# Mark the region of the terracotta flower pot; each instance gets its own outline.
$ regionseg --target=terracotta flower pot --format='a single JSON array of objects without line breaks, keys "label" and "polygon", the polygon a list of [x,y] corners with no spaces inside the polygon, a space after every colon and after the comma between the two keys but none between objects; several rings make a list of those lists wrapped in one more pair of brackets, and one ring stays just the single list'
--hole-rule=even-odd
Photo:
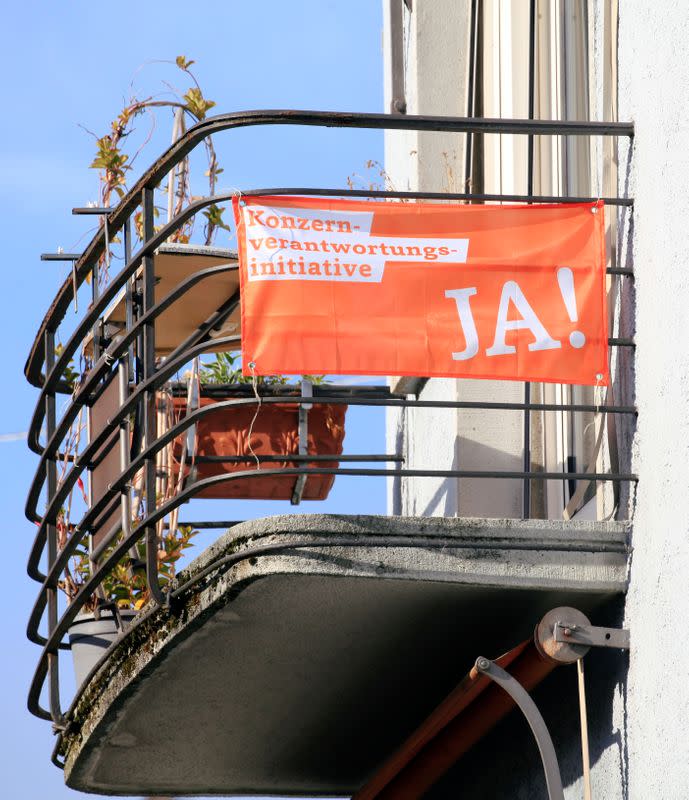
[{"label": "terracotta flower pot", "polygon": [[[221,408],[203,417],[197,424],[197,457],[212,456],[249,456],[249,461],[237,463],[196,462],[197,480],[219,475],[255,469],[256,465],[249,447],[249,431],[256,409],[254,404]],[[299,447],[298,426],[299,405],[292,403],[263,404],[252,427],[251,448],[257,456],[296,455]],[[344,425],[346,406],[340,405],[314,404],[308,413],[308,454],[341,455],[345,431]],[[291,499],[296,481],[295,476],[267,476],[236,479],[205,489],[196,496],[207,498]],[[334,475],[314,475],[307,478],[302,497],[306,500],[322,500],[327,497],[334,481]],[[299,466],[287,457],[285,461],[261,463],[261,469]],[[174,398],[175,415],[180,417],[186,412],[186,398]],[[337,459],[325,462],[311,462],[309,466],[332,468],[338,467]],[[178,470],[182,448],[182,442],[176,442],[173,451]],[[218,402],[218,398],[202,397],[200,402],[201,408]]]}]

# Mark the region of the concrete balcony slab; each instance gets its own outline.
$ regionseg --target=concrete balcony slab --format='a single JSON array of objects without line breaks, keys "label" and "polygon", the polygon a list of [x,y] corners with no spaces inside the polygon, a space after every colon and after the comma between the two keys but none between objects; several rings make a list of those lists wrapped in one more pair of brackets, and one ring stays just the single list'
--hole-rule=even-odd
[{"label": "concrete balcony slab", "polygon": [[493,658],[531,635],[535,623],[553,606],[573,605],[595,618],[595,609],[626,588],[628,525],[608,523],[313,515],[290,515],[251,521],[233,527],[179,576],[179,586],[190,581],[169,609],[149,609],[114,649],[73,706],[74,726],[63,738],[66,780],[72,788],[106,794],[159,794],[345,796],[354,792],[467,672],[479,654]]}]

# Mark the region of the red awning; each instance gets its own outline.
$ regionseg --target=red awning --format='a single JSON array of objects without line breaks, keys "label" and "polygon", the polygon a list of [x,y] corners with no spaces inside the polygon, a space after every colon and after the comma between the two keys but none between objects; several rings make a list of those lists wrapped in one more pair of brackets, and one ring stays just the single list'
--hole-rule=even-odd
[{"label": "red awning", "polygon": [[[354,796],[351,800],[417,800],[474,745],[515,707],[514,702],[506,692],[487,677],[474,668],[453,691],[412,734],[397,751]],[[556,662],[544,659],[538,652],[531,638],[497,659],[495,663],[506,669],[528,692],[540,683],[556,666]]]}]

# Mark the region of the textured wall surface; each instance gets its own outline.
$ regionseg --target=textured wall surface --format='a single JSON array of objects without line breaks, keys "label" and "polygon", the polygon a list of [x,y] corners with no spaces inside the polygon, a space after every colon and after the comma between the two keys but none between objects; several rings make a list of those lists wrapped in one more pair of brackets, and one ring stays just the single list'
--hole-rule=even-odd
[{"label": "textured wall surface", "polygon": [[653,3],[630,0],[620,4],[620,119],[634,119],[636,130],[629,184],[635,203],[632,245],[637,294],[637,397],[639,417],[635,467],[640,476],[634,523],[632,559],[626,617],[633,636],[627,696],[627,717],[629,760],[627,797],[631,800],[650,798],[685,798],[689,796],[689,660],[683,623],[689,615],[689,466],[689,314],[689,280],[685,235],[689,213],[689,119],[687,115],[689,16],[686,3]]}]

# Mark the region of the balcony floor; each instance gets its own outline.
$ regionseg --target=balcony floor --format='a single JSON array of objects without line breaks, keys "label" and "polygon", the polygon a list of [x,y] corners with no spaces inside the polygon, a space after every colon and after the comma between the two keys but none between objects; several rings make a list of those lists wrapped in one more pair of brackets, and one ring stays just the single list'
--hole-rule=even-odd
[{"label": "balcony floor", "polygon": [[[596,607],[625,590],[627,528],[624,523],[594,523],[309,515],[290,515],[246,522],[233,528],[194,562],[186,574],[194,574],[228,553],[246,553],[246,559],[219,569],[188,590],[171,611],[156,610],[131,631],[84,690],[75,707],[76,729],[64,737],[66,781],[74,789],[111,794],[350,795],[458,682],[480,654],[493,658],[532,634],[535,623],[553,606],[573,605],[594,616]],[[303,547],[324,537],[338,539],[342,546]],[[288,549],[250,557],[253,549],[269,545]],[[376,546],[356,540],[381,536]]]}]

